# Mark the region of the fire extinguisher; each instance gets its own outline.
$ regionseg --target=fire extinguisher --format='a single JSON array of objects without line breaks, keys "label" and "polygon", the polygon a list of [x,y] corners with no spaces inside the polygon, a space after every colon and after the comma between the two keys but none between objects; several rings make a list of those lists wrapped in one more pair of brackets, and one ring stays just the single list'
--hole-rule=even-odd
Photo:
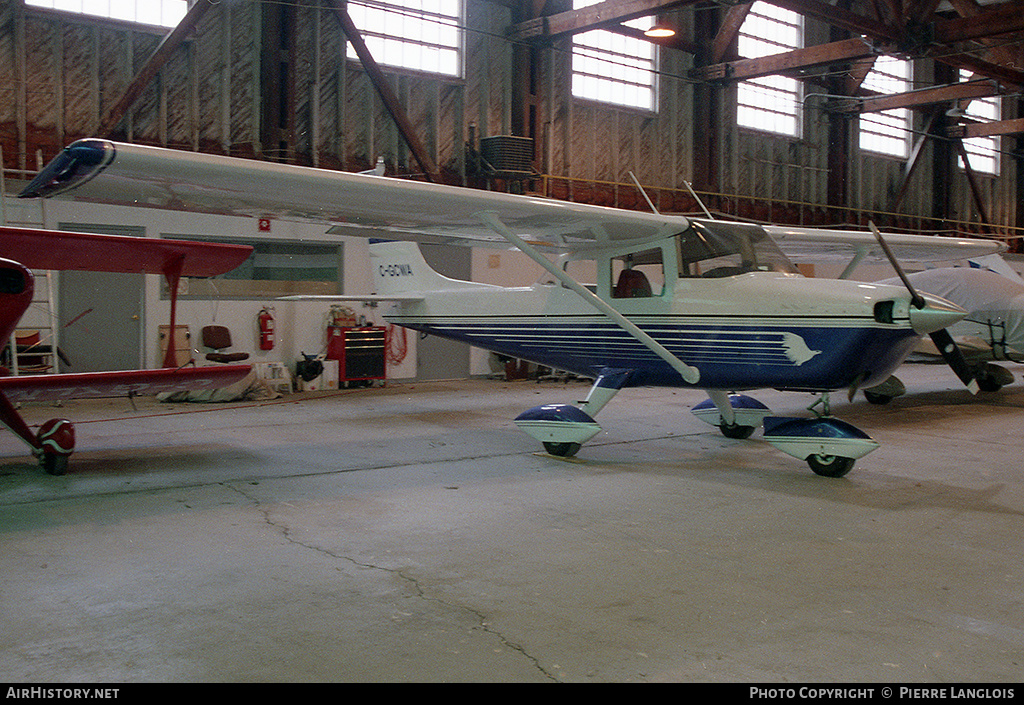
[{"label": "fire extinguisher", "polygon": [[274,324],[274,319],[268,307],[263,307],[257,317],[259,330],[259,348],[262,350],[269,350],[273,349],[275,341]]}]

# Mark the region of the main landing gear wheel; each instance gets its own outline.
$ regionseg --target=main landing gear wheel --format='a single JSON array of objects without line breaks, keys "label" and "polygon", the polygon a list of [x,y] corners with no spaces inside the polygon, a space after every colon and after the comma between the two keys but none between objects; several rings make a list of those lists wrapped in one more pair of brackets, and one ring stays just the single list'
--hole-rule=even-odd
[{"label": "main landing gear wheel", "polygon": [[980,391],[989,392],[995,392],[1000,390],[1004,386],[1013,383],[1014,379],[1013,374],[1001,366],[990,363],[981,363],[972,370]]},{"label": "main landing gear wheel", "polygon": [[820,476],[837,478],[846,475],[853,467],[855,460],[851,458],[833,455],[817,454],[813,454],[807,457],[808,464],[813,472]]},{"label": "main landing gear wheel", "polygon": [[748,439],[754,432],[757,427],[737,424],[732,424],[721,423],[718,427],[724,436],[731,439]]},{"label": "main landing gear wheel", "polygon": [[39,429],[34,447],[41,466],[49,475],[62,475],[67,472],[70,456],[73,451],[75,443],[75,435],[73,423],[65,419],[51,419],[43,424]]},{"label": "main landing gear wheel", "polygon": [[573,442],[564,442],[560,443],[554,442],[542,442],[546,452],[553,456],[569,458],[574,456],[581,448],[581,444]]},{"label": "main landing gear wheel", "polygon": [[55,476],[60,476],[66,474],[69,464],[69,456],[55,453],[43,453],[40,463],[47,474]]},{"label": "main landing gear wheel", "polygon": [[892,401],[893,397],[887,395],[875,393],[870,391],[865,390],[864,393],[865,397],[869,403],[880,405],[885,405]]}]

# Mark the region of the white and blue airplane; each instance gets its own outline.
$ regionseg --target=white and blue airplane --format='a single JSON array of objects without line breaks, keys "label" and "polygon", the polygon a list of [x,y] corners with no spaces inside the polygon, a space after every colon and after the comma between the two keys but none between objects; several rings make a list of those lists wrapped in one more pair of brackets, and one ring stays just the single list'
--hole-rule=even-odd
[{"label": "white and blue airplane", "polygon": [[[829,415],[828,393],[877,385],[899,366],[924,335],[940,335],[966,311],[938,297],[918,294],[910,287],[803,278],[779,248],[768,227],[625,210],[525,196],[88,139],[71,144],[24,189],[22,197],[70,196],[96,202],[323,222],[329,233],[370,237],[376,294],[327,298],[395,301],[388,322],[595,379],[585,401],[540,405],[521,414],[515,423],[554,456],[570,457],[602,429],[593,418],[624,386],[661,385],[703,389],[710,397],[693,412],[729,437],[746,438],[763,425],[765,439],[780,450],[804,461],[819,475],[839,477],[879,444],[862,431]],[[519,249],[547,271],[546,279],[528,286],[502,287],[447,278],[430,269],[419,252],[417,241]],[[892,249],[941,251],[943,260],[965,259],[999,251],[995,242],[901,236],[892,238]],[[739,392],[761,387],[821,394],[810,417],[776,417],[762,404]],[[570,262],[592,262],[595,283],[583,285],[568,273]]]}]

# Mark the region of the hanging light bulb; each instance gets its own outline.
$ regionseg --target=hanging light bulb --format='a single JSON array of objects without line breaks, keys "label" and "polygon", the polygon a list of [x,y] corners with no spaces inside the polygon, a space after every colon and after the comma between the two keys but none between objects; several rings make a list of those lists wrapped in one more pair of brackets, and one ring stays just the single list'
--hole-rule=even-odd
[{"label": "hanging light bulb", "polygon": [[655,38],[667,38],[675,35],[675,30],[669,27],[661,25],[654,25],[643,33],[648,37]]}]

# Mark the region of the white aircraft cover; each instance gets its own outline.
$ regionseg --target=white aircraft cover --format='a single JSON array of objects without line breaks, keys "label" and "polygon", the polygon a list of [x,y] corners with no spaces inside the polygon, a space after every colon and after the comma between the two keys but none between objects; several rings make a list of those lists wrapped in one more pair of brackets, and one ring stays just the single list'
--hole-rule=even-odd
[{"label": "white aircraft cover", "polygon": [[[1005,344],[1019,353],[1024,353],[1024,286],[992,271],[964,267],[932,269],[907,275],[913,286],[920,292],[939,296],[957,304],[969,312],[965,323],[986,326],[990,323],[1005,328]],[[880,284],[903,285],[900,279],[895,278],[876,282]],[[995,331],[996,339],[1001,338],[1002,332]],[[953,333],[962,324],[953,327]]]}]

